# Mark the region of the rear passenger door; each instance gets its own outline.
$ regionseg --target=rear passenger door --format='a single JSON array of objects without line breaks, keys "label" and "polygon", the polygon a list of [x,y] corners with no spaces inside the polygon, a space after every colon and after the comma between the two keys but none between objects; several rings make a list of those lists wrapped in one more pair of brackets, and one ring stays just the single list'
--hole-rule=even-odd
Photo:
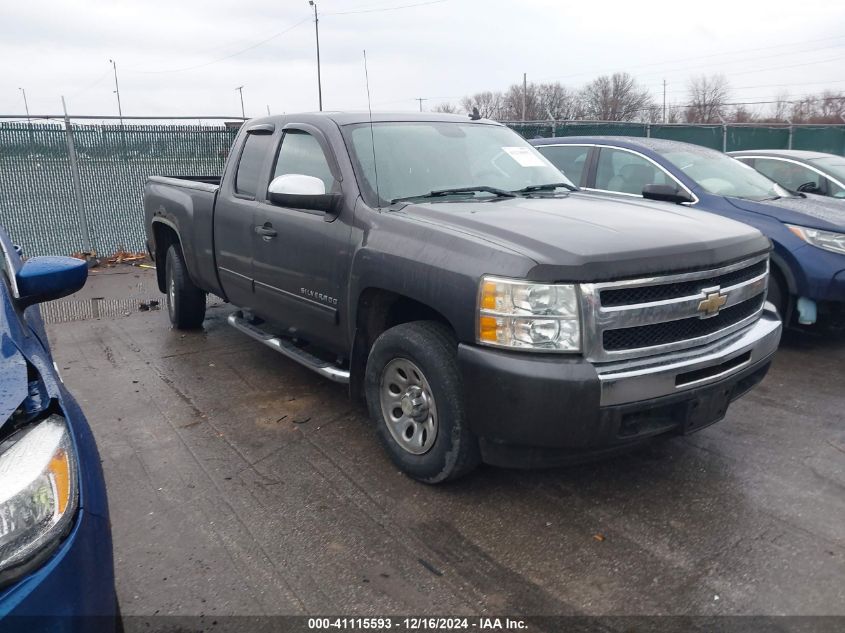
[{"label": "rear passenger door", "polygon": [[345,330],[341,327],[339,309],[343,298],[350,257],[350,221],[343,208],[337,216],[314,210],[290,208],[274,205],[267,198],[267,185],[276,177],[289,174],[301,174],[322,179],[326,192],[340,192],[340,173],[327,141],[319,130],[308,125],[294,126],[287,125],[274,149],[275,156],[270,163],[272,170],[265,184],[254,216],[256,232],[252,236],[253,246],[256,314],[285,328],[300,332],[305,339],[332,348],[345,345]]}]

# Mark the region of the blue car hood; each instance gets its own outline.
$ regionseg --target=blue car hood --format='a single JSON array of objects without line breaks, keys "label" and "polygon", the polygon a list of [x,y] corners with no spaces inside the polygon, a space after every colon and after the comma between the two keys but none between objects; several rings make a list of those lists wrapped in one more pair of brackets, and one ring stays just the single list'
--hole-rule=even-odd
[{"label": "blue car hood", "polygon": [[787,197],[759,202],[745,199],[728,197],[726,198],[733,206],[746,211],[768,215],[782,222],[815,228],[836,231],[845,231],[845,202],[836,200],[830,200],[824,197],[805,193],[806,197]]},{"label": "blue car hood", "polygon": [[0,427],[4,424],[28,395],[28,373],[26,359],[10,337],[7,332],[3,332],[0,339]]}]

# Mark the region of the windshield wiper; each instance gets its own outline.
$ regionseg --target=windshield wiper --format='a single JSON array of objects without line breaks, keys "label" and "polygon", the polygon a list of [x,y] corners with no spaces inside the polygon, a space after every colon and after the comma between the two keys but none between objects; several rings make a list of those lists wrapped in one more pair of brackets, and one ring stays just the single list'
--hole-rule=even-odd
[{"label": "windshield wiper", "polygon": [[516,197],[517,193],[489,186],[471,186],[469,187],[453,188],[429,191],[429,193],[397,198],[391,200],[391,204],[404,201],[409,201],[421,199],[463,194],[464,193],[475,193],[477,192],[493,194],[497,197]]},{"label": "windshield wiper", "polygon": [[521,194],[545,191],[551,191],[562,187],[570,191],[577,191],[577,188],[568,183],[558,182],[560,183],[552,183],[537,185],[532,185],[513,191],[516,194]]}]

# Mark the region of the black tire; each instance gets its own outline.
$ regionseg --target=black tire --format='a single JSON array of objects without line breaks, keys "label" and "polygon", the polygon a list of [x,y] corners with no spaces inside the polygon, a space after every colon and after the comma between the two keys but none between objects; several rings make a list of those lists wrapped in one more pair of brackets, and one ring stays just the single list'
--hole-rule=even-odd
[{"label": "black tire", "polygon": [[789,296],[785,291],[784,285],[778,272],[773,270],[770,274],[768,284],[767,301],[774,304],[780,316],[782,321],[786,324],[789,320],[787,312],[789,304]]},{"label": "black tire", "polygon": [[[457,343],[451,331],[439,322],[418,321],[398,325],[384,332],[374,343],[368,357],[365,380],[366,397],[370,415],[376,426],[377,434],[393,462],[407,475],[423,482],[434,484],[456,479],[472,471],[481,461],[477,439],[467,426],[462,381],[457,361]],[[394,362],[409,362],[421,372],[421,379],[433,399],[436,423],[434,437],[430,447],[420,454],[414,454],[394,437],[398,427],[389,428],[390,421],[384,411],[384,402],[395,411],[404,412],[399,406],[382,400],[383,389],[391,389],[397,385],[391,383],[387,372]],[[404,418],[410,427],[414,424],[408,418]],[[427,437],[421,432],[424,444]]]},{"label": "black tire", "polygon": [[171,323],[174,327],[181,330],[201,328],[205,315],[206,305],[206,292],[195,286],[188,275],[181,249],[178,244],[172,244],[169,248],[166,256],[165,279],[166,303]]}]

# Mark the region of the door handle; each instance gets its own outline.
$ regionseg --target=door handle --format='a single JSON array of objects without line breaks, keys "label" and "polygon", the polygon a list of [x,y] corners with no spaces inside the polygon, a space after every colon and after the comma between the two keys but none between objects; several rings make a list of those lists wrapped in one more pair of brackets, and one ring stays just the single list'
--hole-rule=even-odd
[{"label": "door handle", "polygon": [[272,238],[277,236],[277,231],[271,227],[273,226],[268,222],[261,226],[255,226],[254,230],[256,234],[260,235],[266,239]]}]

